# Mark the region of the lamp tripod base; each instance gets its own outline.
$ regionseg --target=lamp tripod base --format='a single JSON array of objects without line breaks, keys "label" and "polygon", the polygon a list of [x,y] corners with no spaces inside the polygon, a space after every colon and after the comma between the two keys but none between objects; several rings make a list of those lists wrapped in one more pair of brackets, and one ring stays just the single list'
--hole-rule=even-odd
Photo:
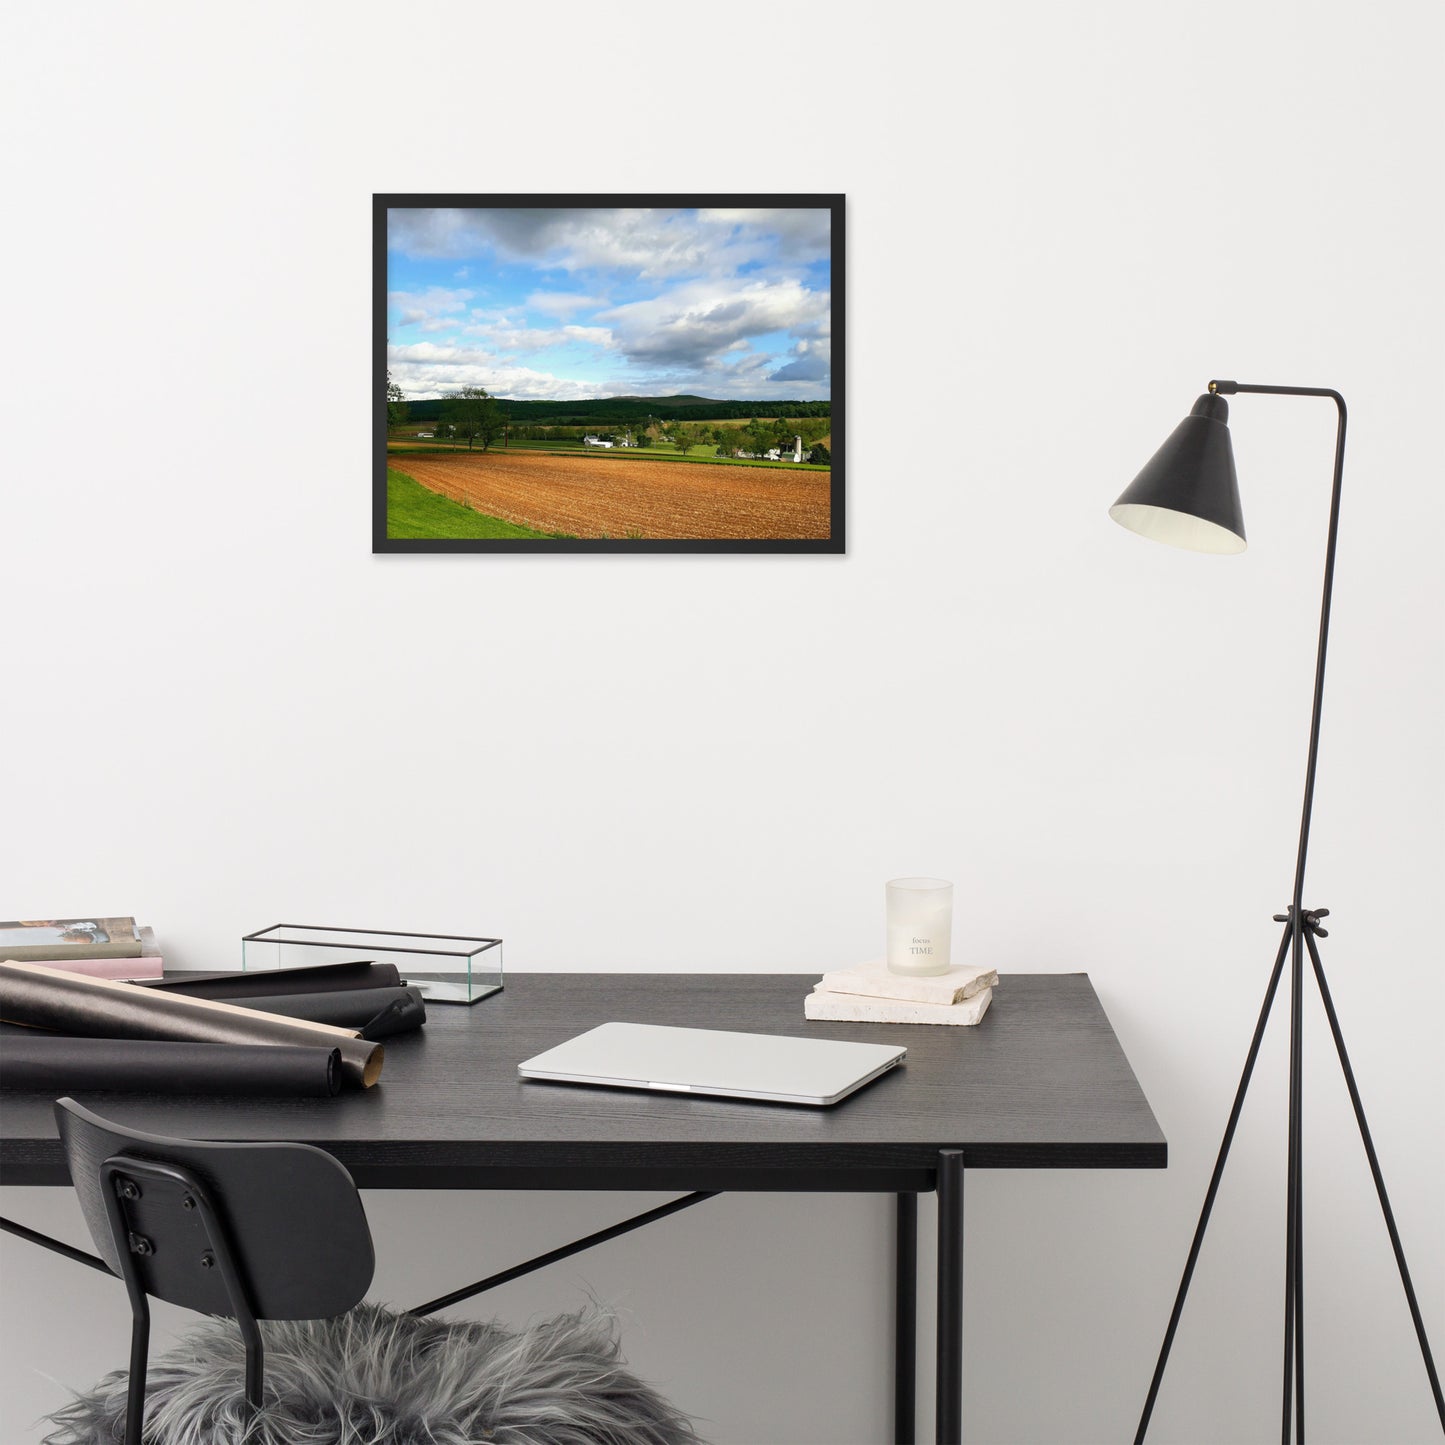
[{"label": "lamp tripod base", "polygon": [[1307,910],[1294,906],[1274,918],[1285,927],[1193,1239],[1135,1437],[1135,1445],[1143,1444],[1259,1051],[1287,959],[1291,962],[1291,1032],[1287,1187],[1286,1260],[1281,1445],[1305,1441],[1304,1336],[1303,1325],[1302,1018],[1304,959],[1308,955],[1345,1079],[1401,1279],[1441,1426],[1445,1433],[1445,1401],[1380,1167],[1321,961],[1317,940],[1328,936],[1321,923],[1328,909]]}]

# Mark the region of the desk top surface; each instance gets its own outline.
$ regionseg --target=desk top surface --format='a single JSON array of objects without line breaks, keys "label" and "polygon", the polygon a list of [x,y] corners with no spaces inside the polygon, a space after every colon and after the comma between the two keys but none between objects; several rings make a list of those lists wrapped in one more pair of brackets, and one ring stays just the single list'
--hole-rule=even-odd
[{"label": "desk top surface", "polygon": [[[812,975],[526,974],[509,978],[503,992],[471,1007],[430,1004],[425,1029],[387,1041],[385,1068],[377,1087],[327,1100],[85,1095],[96,1112],[150,1132],[211,1139],[296,1140],[317,1144],[344,1162],[362,1187],[833,1190],[929,1190],[940,1148],[962,1148],[967,1167],[1165,1167],[1166,1142],[1086,974],[1006,974],[983,1021],[971,1027],[806,1022],[801,1001],[816,980]],[[516,1064],[595,1025],[615,1020],[902,1044],[907,1062],[832,1108],[779,1105],[520,1080]],[[49,1098],[13,1092],[0,1098],[0,1183],[67,1184]]]}]

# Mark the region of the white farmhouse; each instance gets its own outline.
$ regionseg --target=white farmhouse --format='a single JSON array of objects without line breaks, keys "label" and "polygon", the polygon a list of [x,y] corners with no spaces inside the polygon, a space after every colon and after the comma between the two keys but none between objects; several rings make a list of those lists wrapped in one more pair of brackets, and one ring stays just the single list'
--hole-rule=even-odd
[{"label": "white farmhouse", "polygon": [[594,435],[586,435],[583,439],[584,446],[597,447],[611,449],[615,444],[609,440],[603,440]]},{"label": "white farmhouse", "polygon": [[[793,453],[789,460],[795,463],[801,463],[803,459],[803,449],[801,435],[795,435]],[[780,446],[767,450],[766,459],[776,461],[784,459]]]}]

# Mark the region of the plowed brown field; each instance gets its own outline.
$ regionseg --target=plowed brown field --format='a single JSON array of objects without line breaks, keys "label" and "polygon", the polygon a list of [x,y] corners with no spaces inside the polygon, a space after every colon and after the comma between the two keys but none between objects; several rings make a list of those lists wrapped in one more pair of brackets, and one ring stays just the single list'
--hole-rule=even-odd
[{"label": "plowed brown field", "polygon": [[648,538],[826,539],[830,533],[830,474],[770,468],[654,461],[630,458],[513,453],[393,456],[390,464],[433,491],[489,515],[540,531],[569,533],[584,538],[623,538],[634,532]]}]

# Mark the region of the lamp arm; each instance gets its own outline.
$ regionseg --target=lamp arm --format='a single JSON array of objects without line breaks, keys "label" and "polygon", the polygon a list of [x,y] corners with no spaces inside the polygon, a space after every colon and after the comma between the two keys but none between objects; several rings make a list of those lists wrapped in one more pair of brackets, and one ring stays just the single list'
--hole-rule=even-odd
[{"label": "lamp arm", "polygon": [[1343,474],[1343,461],[1347,420],[1346,404],[1341,394],[1333,389],[1245,384],[1224,380],[1210,380],[1208,390],[1222,395],[1249,393],[1330,398],[1335,404],[1338,416],[1329,520],[1304,797],[1292,901],[1296,920],[1301,916],[1304,877],[1310,829],[1318,752],[1326,659]]}]

